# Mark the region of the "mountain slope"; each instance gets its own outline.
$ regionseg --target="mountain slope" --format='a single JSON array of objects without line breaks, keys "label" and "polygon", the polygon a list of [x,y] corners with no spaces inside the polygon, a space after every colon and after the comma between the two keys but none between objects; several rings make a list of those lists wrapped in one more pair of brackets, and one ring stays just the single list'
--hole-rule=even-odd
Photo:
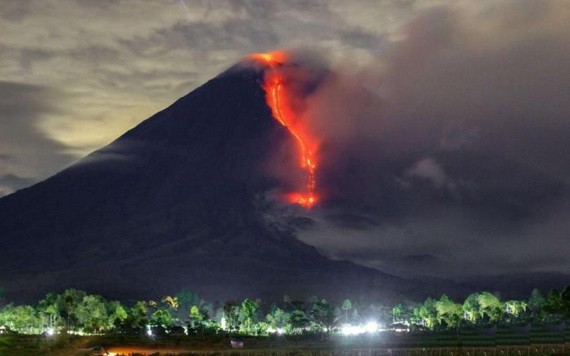
[{"label": "mountain slope", "polygon": [[238,67],[223,73],[131,130],[111,144],[43,182],[0,199],[0,229],[0,248],[4,251],[0,266],[0,285],[8,290],[8,297],[33,298],[47,292],[73,287],[123,298],[151,298],[189,288],[208,298],[235,298],[245,296],[274,297],[287,293],[301,295],[319,294],[335,298],[360,293],[386,295],[412,287],[410,282],[346,262],[337,262],[326,259],[313,248],[295,239],[289,228],[267,222],[257,201],[259,196],[274,186],[275,182],[261,174],[260,166],[277,141],[291,139],[284,128],[272,119],[259,83],[262,75],[258,69]]}]

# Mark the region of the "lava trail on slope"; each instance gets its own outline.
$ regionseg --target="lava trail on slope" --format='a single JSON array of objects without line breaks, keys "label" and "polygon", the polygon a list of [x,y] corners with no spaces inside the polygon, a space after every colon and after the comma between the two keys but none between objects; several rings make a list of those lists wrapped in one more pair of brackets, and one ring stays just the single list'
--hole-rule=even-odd
[{"label": "lava trail on slope", "polygon": [[318,148],[318,139],[311,134],[301,117],[294,109],[291,101],[291,94],[287,92],[287,78],[284,74],[282,69],[289,64],[290,56],[286,51],[275,51],[267,53],[258,53],[252,54],[249,58],[265,67],[263,88],[265,92],[267,104],[271,110],[273,118],[286,128],[290,134],[294,137],[298,145],[300,160],[299,164],[306,174],[306,179],[305,190],[300,192],[293,192],[286,195],[286,199],[289,203],[298,204],[307,209],[313,208],[318,201],[318,196],[316,192],[316,173],[317,165],[316,152]]}]

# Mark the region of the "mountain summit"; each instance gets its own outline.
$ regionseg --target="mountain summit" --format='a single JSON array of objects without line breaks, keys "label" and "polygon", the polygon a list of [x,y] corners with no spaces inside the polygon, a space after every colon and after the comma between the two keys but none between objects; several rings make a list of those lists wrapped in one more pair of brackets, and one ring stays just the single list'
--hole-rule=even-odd
[{"label": "mountain summit", "polygon": [[297,240],[290,229],[265,218],[259,197],[275,186],[276,182],[264,175],[260,167],[276,142],[292,139],[286,129],[272,118],[262,85],[263,69],[238,65],[213,79],[127,132],[115,141],[47,180],[0,199],[0,248],[3,252],[0,264],[0,286],[6,289],[9,297],[32,298],[46,293],[72,287],[121,298],[151,298],[189,288],[208,298],[273,297],[287,293],[295,295],[315,294],[332,297],[386,291],[392,284],[394,292],[407,283],[398,278],[346,262],[332,261],[322,256],[312,247]]}]

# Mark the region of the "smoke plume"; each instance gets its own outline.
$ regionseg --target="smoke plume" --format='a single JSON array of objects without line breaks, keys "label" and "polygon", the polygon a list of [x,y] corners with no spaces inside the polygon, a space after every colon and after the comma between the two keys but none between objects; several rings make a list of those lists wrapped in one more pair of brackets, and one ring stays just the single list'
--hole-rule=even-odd
[{"label": "smoke plume", "polygon": [[569,97],[570,27],[563,19],[570,15],[570,8],[563,2],[517,1],[433,8],[421,14],[401,29],[396,40],[367,66],[347,69],[348,64],[334,63],[308,92],[300,90],[299,110],[319,140],[317,185],[321,200],[317,210],[295,212],[313,220],[313,224],[300,230],[299,236],[332,257],[351,260],[397,274],[465,277],[475,275],[526,272],[566,272],[570,270],[564,236],[570,229],[566,222],[570,216],[567,186],[570,172],[570,105]]}]

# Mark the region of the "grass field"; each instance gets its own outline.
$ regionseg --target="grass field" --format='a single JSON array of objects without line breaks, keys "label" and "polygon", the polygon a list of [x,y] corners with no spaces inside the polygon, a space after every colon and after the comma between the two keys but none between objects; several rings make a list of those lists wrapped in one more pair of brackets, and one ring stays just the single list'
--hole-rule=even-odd
[{"label": "grass field", "polygon": [[360,356],[377,355],[564,355],[570,355],[570,331],[568,327],[562,334],[545,329],[537,328],[526,334],[507,329],[499,329],[491,336],[472,330],[445,333],[399,334],[386,333],[350,337],[338,335],[327,336],[263,337],[239,337],[244,346],[238,350],[230,347],[231,336],[172,336],[155,338],[115,336],[81,336],[59,335],[54,336],[14,335],[0,335],[0,356],[52,355],[56,356],[83,355],[87,356],[111,354],[124,355],[318,355],[356,355]]}]

